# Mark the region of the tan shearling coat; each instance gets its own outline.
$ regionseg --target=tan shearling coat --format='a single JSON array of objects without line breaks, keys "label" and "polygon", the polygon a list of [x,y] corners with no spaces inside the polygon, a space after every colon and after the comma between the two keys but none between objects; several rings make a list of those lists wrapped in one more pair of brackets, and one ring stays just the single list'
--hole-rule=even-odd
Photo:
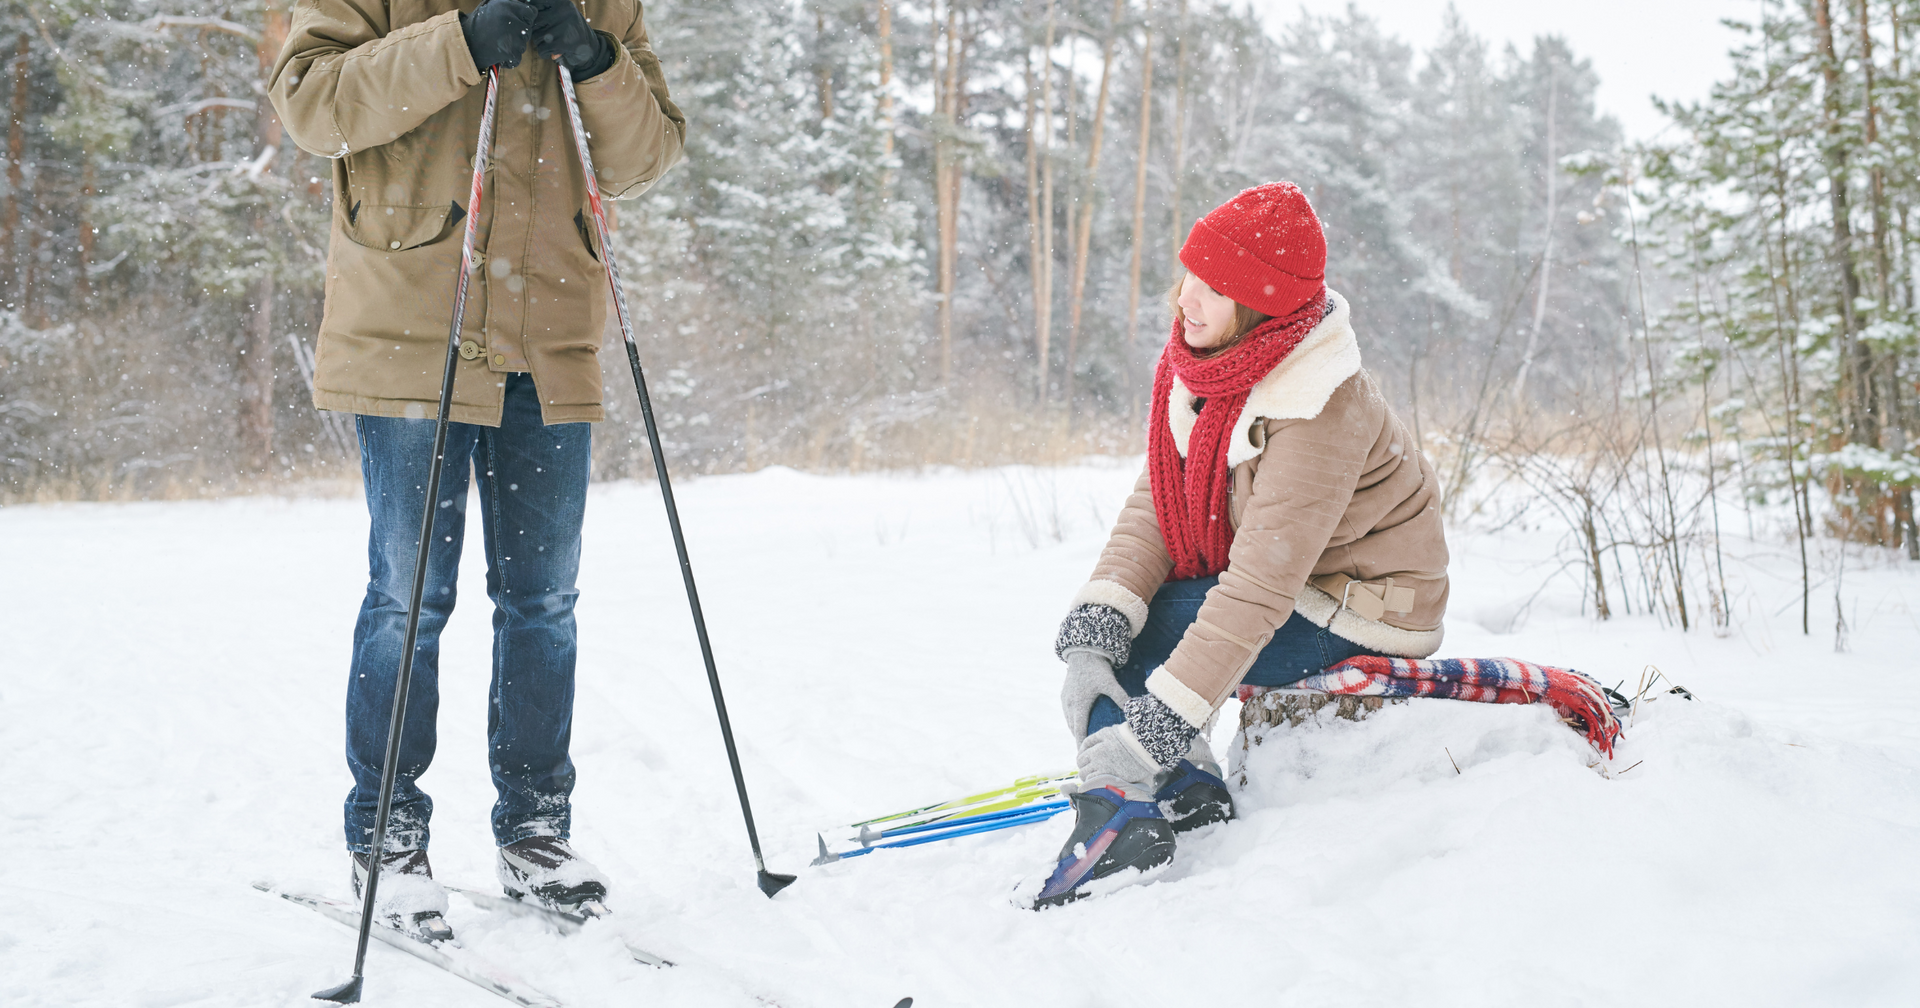
[{"label": "tan shearling coat", "polygon": [[[1436,475],[1362,364],[1346,301],[1333,293],[1334,308],[1288,357],[1254,388],[1232,434],[1227,462],[1234,467],[1229,509],[1235,528],[1228,565],[1171,657],[1148,679],[1148,689],[1194,725],[1202,725],[1238,683],[1277,629],[1295,612],[1368,649],[1399,656],[1424,658],[1439,649],[1448,590],[1446,550]],[[1144,625],[1150,600],[1173,568],[1155,515],[1149,475],[1143,471],[1089,580],[1072,602],[1108,604],[1126,614],[1136,637]],[[1183,456],[1196,421],[1195,398],[1176,379],[1168,413],[1176,444]]]},{"label": "tan shearling coat", "polygon": [[[267,91],[290,135],[303,150],[333,159],[334,207],[314,383],[318,408],[384,416],[423,417],[435,413],[447,343],[467,203],[486,78],[470,57],[458,19],[480,0],[299,0]],[[546,423],[603,420],[599,358],[609,299],[556,67],[529,48],[518,68],[502,72],[495,137],[478,224],[478,267],[469,291],[451,417],[453,421],[498,426],[507,372],[531,372]],[[649,44],[639,0],[577,0],[592,26],[617,44],[612,67],[576,85],[599,187],[610,198],[637,197],[681,158],[685,126]]]}]

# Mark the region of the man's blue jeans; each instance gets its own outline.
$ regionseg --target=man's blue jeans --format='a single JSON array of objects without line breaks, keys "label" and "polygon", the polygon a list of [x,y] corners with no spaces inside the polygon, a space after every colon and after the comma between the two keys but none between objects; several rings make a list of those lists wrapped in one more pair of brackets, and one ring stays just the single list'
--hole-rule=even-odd
[{"label": "man's blue jeans", "polygon": [[[1145,679],[1168,659],[1199,612],[1208,591],[1218,583],[1217,575],[1198,579],[1167,582],[1155,592],[1141,634],[1133,641],[1129,661],[1115,670],[1116,679],[1131,698],[1145,694]],[[1318,626],[1296,612],[1274,634],[1242,679],[1242,684],[1273,687],[1289,685],[1351,657],[1378,654]],[[1121,707],[1106,697],[1096,698],[1086,728],[1089,734],[1125,720]]]},{"label": "man's blue jeans", "polygon": [[[386,850],[425,849],[433,802],[416,784],[435,754],[439,636],[454,607],[470,477],[476,472],[494,629],[488,726],[489,760],[497,795],[491,826],[499,846],[537,835],[568,836],[574,771],[569,755],[576,649],[574,608],[590,457],[590,427],[586,422],[544,426],[531,376],[508,374],[501,427],[451,423],[435,520]],[[401,656],[435,424],[432,420],[359,416],[357,421],[370,523],[368,588],[356,624],[346,710],[346,754],[355,783],[345,802],[345,833],[350,850],[368,852],[372,838],[395,685]]]}]

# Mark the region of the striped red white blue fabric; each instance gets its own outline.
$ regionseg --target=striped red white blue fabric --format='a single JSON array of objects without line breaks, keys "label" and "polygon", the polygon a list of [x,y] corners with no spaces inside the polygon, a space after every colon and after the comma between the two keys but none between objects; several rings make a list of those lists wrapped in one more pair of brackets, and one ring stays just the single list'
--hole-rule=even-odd
[{"label": "striped red white blue fabric", "polygon": [[1577,671],[1505,658],[1469,659],[1411,659],[1362,655],[1344,661],[1315,676],[1300,680],[1291,688],[1338,694],[1402,697],[1434,697],[1490,703],[1547,703],[1572,722],[1602,754],[1610,757],[1621,729],[1601,685]]}]

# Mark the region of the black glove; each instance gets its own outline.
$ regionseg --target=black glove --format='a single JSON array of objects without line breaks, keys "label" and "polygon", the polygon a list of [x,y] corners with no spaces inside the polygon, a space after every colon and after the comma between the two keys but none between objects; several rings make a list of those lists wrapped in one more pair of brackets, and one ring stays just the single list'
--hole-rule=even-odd
[{"label": "black glove", "polygon": [[487,0],[470,15],[462,14],[460,18],[463,33],[475,66],[484,71],[493,66],[511,70],[520,64],[538,12],[533,5],[522,0]]},{"label": "black glove", "polygon": [[532,30],[532,39],[536,49],[543,57],[559,59],[565,64],[576,81],[583,81],[598,75],[612,66],[617,56],[613,43],[605,36],[593,31],[571,0],[531,0],[538,11]]}]

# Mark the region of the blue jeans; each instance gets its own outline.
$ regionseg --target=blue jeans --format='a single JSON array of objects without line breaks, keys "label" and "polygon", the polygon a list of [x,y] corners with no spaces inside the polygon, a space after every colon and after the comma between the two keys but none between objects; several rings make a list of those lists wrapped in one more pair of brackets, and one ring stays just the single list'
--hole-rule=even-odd
[{"label": "blue jeans", "polygon": [[[574,769],[568,754],[574,693],[576,583],[590,459],[590,427],[586,422],[544,426],[531,376],[508,374],[500,427],[451,423],[434,525],[386,850],[425,849],[433,802],[416,784],[435,754],[439,635],[454,607],[470,477],[476,473],[488,568],[487,591],[494,603],[492,667],[488,721],[489,761],[497,795],[491,826],[500,846],[536,835],[568,836]],[[435,423],[431,420],[360,416],[357,421],[370,522],[368,587],[356,624],[346,707],[346,756],[355,782],[345,802],[345,833],[350,850],[368,852],[373,832],[395,685],[401,656]]]},{"label": "blue jeans", "polygon": [[[1209,590],[1219,582],[1217,576],[1168,582],[1155,591],[1142,631],[1133,642],[1129,661],[1114,671],[1118,681],[1130,698],[1144,695],[1146,677],[1167,660],[1197,616]],[[1242,679],[1242,684],[1273,687],[1289,685],[1351,657],[1378,654],[1314,624],[1295,611],[1276,632]],[[1098,697],[1088,719],[1088,734],[1125,720],[1121,707],[1106,697]]]}]

